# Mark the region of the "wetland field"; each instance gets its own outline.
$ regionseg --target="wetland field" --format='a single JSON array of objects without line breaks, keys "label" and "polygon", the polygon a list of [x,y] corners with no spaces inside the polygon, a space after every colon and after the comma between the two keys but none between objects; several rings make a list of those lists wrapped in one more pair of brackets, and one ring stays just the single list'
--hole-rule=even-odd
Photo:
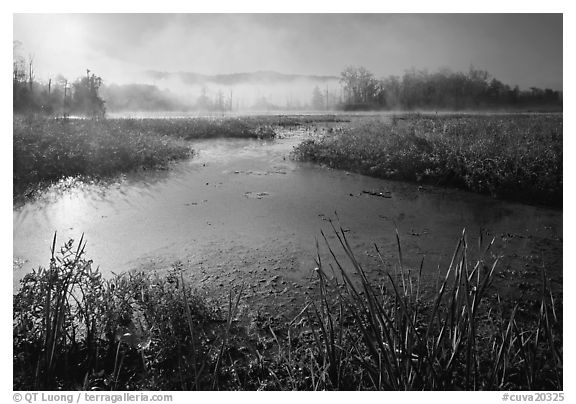
[{"label": "wetland field", "polygon": [[409,113],[340,113],[332,114],[142,118],[61,119],[15,115],[13,126],[13,288],[14,390],[563,390],[563,113],[467,114]]}]

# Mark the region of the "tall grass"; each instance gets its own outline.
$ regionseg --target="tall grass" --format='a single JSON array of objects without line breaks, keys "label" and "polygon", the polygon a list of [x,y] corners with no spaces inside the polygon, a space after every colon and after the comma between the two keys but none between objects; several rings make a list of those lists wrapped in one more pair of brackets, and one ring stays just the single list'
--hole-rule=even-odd
[{"label": "tall grass", "polygon": [[369,120],[359,125],[332,132],[320,139],[308,140],[299,145],[295,151],[295,158],[323,163],[331,167],[349,169],[377,177],[453,186],[477,192],[520,201],[561,206],[563,180],[562,115],[530,115],[484,116],[462,115],[450,116],[410,115],[394,118],[390,121]]},{"label": "tall grass", "polygon": [[66,243],[59,251],[55,251],[56,235],[52,245],[52,256],[49,268],[41,268],[23,277],[19,291],[14,297],[13,315],[14,371],[14,388],[39,390],[74,389],[108,390],[139,389],[185,390],[210,389],[214,383],[225,388],[230,380],[221,370],[226,351],[227,337],[235,311],[225,313],[206,304],[204,299],[185,284],[178,265],[164,277],[154,273],[126,273],[105,281],[90,260],[86,260],[83,239],[76,248],[72,240]]},{"label": "tall grass", "polygon": [[314,276],[315,292],[296,316],[287,325],[264,321],[238,322],[243,291],[229,291],[227,309],[220,309],[186,284],[181,263],[165,274],[130,272],[104,279],[85,256],[85,243],[82,238],[77,246],[71,240],[56,252],[56,234],[52,242],[50,266],[34,271],[23,278],[13,305],[14,389],[35,390],[72,389],[97,390],[220,390],[225,389],[334,390],[562,390],[563,383],[562,319],[556,314],[560,303],[554,300],[544,270],[538,311],[532,319],[519,319],[519,302],[510,307],[490,290],[498,263],[490,253],[494,241],[482,246],[483,253],[475,260],[471,260],[466,233],[461,235],[450,263],[435,289],[423,281],[422,268],[407,267],[398,235],[398,262],[395,270],[378,274],[379,281],[368,275],[355,256],[343,230],[333,229],[348,261],[343,263],[323,233],[330,260],[318,253]]},{"label": "tall grass", "polygon": [[[466,234],[462,234],[446,272],[431,301],[422,299],[421,286],[421,270],[412,270],[404,265],[400,240],[398,239],[399,260],[397,273],[381,273],[382,282],[375,286],[355,257],[343,231],[335,229],[339,243],[349,259],[348,266],[338,260],[331,246],[326,242],[334,264],[329,266],[317,259],[318,295],[311,311],[310,327],[313,331],[315,344],[314,361],[327,371],[320,388],[396,390],[492,390],[500,389],[562,390],[562,368],[561,321],[556,315],[555,303],[549,288],[544,282],[540,299],[540,310],[535,321],[520,324],[515,317],[519,304],[506,313],[501,305],[491,300],[489,289],[498,260],[488,265],[485,259],[494,241],[485,246],[485,253],[476,261],[470,261]],[[355,281],[351,274],[358,274],[360,281]],[[330,276],[327,270],[334,271],[336,276]]]}]

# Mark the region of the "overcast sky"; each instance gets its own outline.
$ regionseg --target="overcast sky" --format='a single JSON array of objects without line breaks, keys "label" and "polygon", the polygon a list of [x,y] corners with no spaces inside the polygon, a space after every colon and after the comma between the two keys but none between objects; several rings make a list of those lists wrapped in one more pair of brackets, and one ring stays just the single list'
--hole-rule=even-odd
[{"label": "overcast sky", "polygon": [[88,67],[107,82],[139,82],[142,70],[183,71],[213,74],[270,70],[286,73],[336,75],[347,65],[365,66],[377,76],[400,75],[408,68],[435,70],[445,68],[466,72],[470,66],[487,70],[495,77],[506,83],[526,88],[533,86],[562,89],[562,15],[558,14],[82,14],[49,15],[15,14],[14,19],[14,39],[22,42],[21,52],[26,56],[33,54],[38,78],[43,79],[61,73],[72,79],[83,74]]}]

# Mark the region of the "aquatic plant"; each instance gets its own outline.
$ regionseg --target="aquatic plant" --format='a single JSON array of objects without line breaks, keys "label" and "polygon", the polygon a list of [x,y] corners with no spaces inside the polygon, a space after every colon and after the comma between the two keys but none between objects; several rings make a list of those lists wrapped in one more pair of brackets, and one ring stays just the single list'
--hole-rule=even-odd
[{"label": "aquatic plant", "polygon": [[182,264],[176,264],[166,274],[129,272],[105,280],[85,255],[85,243],[69,241],[57,252],[55,235],[52,243],[50,266],[25,275],[13,304],[13,385],[16,390],[86,389],[95,390],[188,390],[217,389],[318,390],[323,389],[360,390],[514,390],[561,390],[563,386],[563,360],[561,302],[554,298],[544,270],[537,309],[529,319],[519,317],[520,305],[508,305],[489,289],[499,260],[488,255],[494,241],[482,246],[484,253],[474,261],[470,258],[466,233],[462,234],[449,265],[437,288],[431,290],[422,277],[422,266],[415,270],[405,265],[399,236],[397,270],[379,274],[380,281],[370,279],[354,255],[343,230],[334,228],[339,244],[348,258],[348,264],[338,259],[332,246],[324,236],[330,258],[328,262],[318,253],[315,271],[315,292],[291,322],[279,324],[253,314],[249,324],[237,322],[243,290],[229,291],[227,311],[220,309],[185,283]]},{"label": "aquatic plant", "polygon": [[346,127],[339,131],[330,132],[318,139],[306,140],[293,151],[296,159],[321,163],[330,167],[352,170],[376,177],[455,187],[518,201],[558,206],[562,206],[563,164],[562,137],[562,116],[553,114],[483,115],[449,115],[443,116],[412,114],[394,117],[390,120],[368,119],[358,125]]},{"label": "aquatic plant", "polygon": [[339,260],[325,237],[332,262],[327,264],[317,257],[317,297],[307,310],[309,329],[313,331],[314,348],[309,349],[308,367],[311,377],[318,381],[314,388],[398,390],[512,390],[517,389],[540,390],[562,390],[562,322],[557,315],[558,303],[553,299],[544,270],[542,274],[542,289],[535,317],[528,321],[517,320],[518,303],[507,309],[503,302],[489,290],[498,259],[488,262],[489,253],[494,241],[482,247],[484,251],[477,261],[469,258],[466,233],[462,234],[440,286],[425,298],[422,280],[422,267],[413,270],[405,266],[400,241],[397,235],[399,260],[396,273],[382,271],[379,284],[370,280],[355,256],[342,229],[334,229],[340,245],[349,259],[349,266]]},{"label": "aquatic plant", "polygon": [[71,239],[59,251],[55,251],[56,239],[54,235],[50,265],[27,274],[21,281],[21,288],[14,297],[13,309],[14,389],[36,390],[73,389],[96,390],[151,389],[176,390],[210,389],[217,379],[217,386],[226,386],[227,375],[222,370],[222,357],[226,353],[227,340],[236,306],[226,313],[208,306],[202,297],[185,284],[177,264],[165,277],[155,273],[131,272],[104,279],[98,269],[85,256],[85,243],[82,238],[76,247]]}]

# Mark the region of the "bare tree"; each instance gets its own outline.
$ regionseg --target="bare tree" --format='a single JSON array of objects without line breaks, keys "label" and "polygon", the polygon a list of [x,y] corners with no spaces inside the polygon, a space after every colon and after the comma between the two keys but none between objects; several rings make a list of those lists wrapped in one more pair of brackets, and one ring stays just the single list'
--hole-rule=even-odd
[{"label": "bare tree", "polygon": [[31,55],[29,56],[28,67],[29,67],[28,72],[28,77],[30,93],[31,95],[33,92],[34,74],[33,65],[34,61],[34,57]]}]

